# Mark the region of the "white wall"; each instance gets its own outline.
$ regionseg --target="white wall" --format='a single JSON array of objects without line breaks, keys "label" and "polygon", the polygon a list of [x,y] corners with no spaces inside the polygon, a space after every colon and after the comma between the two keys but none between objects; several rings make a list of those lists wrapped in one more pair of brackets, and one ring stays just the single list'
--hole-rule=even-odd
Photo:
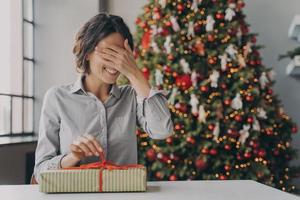
[{"label": "white wall", "polygon": [[35,106],[34,104],[35,112],[35,132],[38,133],[38,128],[40,113],[43,97],[47,89],[54,85],[66,84],[75,81],[77,76],[72,51],[75,35],[81,26],[91,17],[97,14],[99,7],[98,0],[59,0],[43,1],[35,0],[35,20],[36,26],[34,34],[35,34],[35,42],[34,46],[36,63],[35,68]]}]

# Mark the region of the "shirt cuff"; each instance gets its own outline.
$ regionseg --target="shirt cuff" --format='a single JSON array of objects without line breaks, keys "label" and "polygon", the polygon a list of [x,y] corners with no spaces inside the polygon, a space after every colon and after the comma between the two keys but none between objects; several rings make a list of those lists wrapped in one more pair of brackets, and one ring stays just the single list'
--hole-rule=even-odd
[{"label": "shirt cuff", "polygon": [[138,103],[142,103],[143,101],[148,99],[158,94],[161,94],[165,96],[165,97],[171,92],[164,90],[160,90],[153,86],[152,86],[150,90],[149,95],[148,97],[145,97],[137,95],[137,101]]}]

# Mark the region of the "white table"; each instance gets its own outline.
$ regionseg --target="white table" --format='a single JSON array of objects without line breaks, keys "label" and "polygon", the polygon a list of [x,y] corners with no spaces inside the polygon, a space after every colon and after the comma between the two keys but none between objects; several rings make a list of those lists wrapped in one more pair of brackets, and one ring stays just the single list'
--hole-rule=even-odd
[{"label": "white table", "polygon": [[248,200],[299,200],[300,197],[278,190],[250,180],[229,180],[225,181],[186,181],[164,182],[165,181],[157,182],[147,182],[147,192],[125,193],[74,193],[46,194],[39,192],[39,189],[37,185],[0,185],[0,199],[7,200],[78,200],[112,200],[116,199],[125,200],[133,200],[137,199],[148,200],[175,200],[179,199],[192,200]]}]

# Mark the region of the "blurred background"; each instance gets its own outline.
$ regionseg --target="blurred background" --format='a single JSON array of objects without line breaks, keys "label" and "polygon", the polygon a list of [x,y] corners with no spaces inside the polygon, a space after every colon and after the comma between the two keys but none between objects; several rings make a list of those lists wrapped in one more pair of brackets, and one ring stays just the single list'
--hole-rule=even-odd
[{"label": "blurred background", "polygon": [[[54,85],[67,84],[73,82],[77,76],[74,65],[72,50],[75,34],[83,23],[100,11],[106,11],[123,17],[133,33],[136,27],[135,22],[137,15],[143,12],[142,6],[146,4],[147,0],[99,0],[46,0],[42,1],[34,0],[0,0],[0,23],[1,27],[0,38],[0,58],[2,62],[0,66],[0,169],[0,184],[24,184],[29,182],[34,163],[34,153],[37,138],[40,113],[43,97],[47,89]],[[246,20],[251,26],[251,31],[259,34],[257,43],[266,46],[260,51],[265,65],[274,69],[276,73],[274,92],[278,94],[288,115],[290,115],[296,123],[300,125],[300,92],[300,77],[287,75],[286,70],[289,60],[278,61],[278,55],[300,45],[288,38],[288,30],[295,15],[299,14],[300,1],[296,0],[281,1],[277,0],[245,0],[245,5],[244,11],[247,16]],[[300,144],[300,135],[296,133],[293,137],[292,147],[298,148]],[[300,165],[300,159],[293,161],[297,165]],[[296,183],[300,186],[300,179]]]}]

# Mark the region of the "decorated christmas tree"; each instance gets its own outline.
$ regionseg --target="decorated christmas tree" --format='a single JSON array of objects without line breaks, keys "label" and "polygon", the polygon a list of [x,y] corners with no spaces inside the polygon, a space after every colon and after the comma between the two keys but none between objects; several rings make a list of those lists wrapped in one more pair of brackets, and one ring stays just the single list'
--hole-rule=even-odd
[{"label": "decorated christmas tree", "polygon": [[273,70],[264,66],[259,51],[262,46],[256,44],[256,35],[250,32],[243,13],[244,2],[240,0],[149,0],[142,13],[138,17],[136,21],[137,30],[135,34],[135,55],[138,63],[145,75],[154,86],[169,91],[168,101],[175,129],[173,135],[165,140],[151,140],[146,133],[139,129],[137,133],[139,140],[139,162],[148,166],[149,180],[198,180],[251,179],[292,193],[296,189],[291,180],[296,176],[297,171],[295,167],[290,166],[290,161],[296,157],[296,150],[291,147],[292,134],[297,133],[297,126],[283,110],[283,106],[272,88],[274,81],[274,74]]}]

